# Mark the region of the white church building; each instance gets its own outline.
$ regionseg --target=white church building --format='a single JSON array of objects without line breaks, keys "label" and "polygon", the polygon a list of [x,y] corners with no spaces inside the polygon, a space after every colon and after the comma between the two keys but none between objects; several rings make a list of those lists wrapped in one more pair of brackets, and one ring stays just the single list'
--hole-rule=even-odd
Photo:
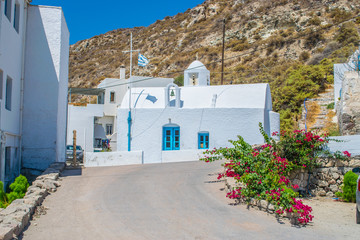
[{"label": "white church building", "polygon": [[[270,88],[268,84],[250,84],[232,85],[210,86],[210,73],[200,61],[194,61],[184,73],[184,86],[180,87],[172,82],[165,87],[136,87],[131,89],[131,112],[132,120],[129,127],[128,117],[129,107],[129,90],[126,94],[120,106],[117,110],[117,128],[122,130],[117,134],[117,150],[124,153],[129,149],[142,158],[142,163],[157,163],[198,160],[200,154],[206,149],[231,146],[230,140],[236,140],[239,134],[250,144],[264,143],[263,137],[259,131],[259,122],[263,124],[265,131],[269,134],[280,129],[280,115],[272,111],[272,104]],[[131,128],[129,138],[127,129]]]},{"label": "white church building", "polygon": [[65,161],[66,117],[69,52],[69,31],[61,8],[55,7],[30,5],[31,0],[0,0],[0,140],[0,180],[7,184],[20,174],[21,168],[40,173],[52,163]]},{"label": "white church building", "polygon": [[151,82],[146,80],[150,77],[138,76],[132,76],[129,78],[125,78],[125,67],[120,67],[120,78],[107,78],[100,82],[96,89],[70,89],[68,94],[97,95],[97,103],[80,105],[69,103],[68,110],[67,144],[72,146],[73,140],[73,131],[76,130],[77,140],[77,145],[79,145],[88,153],[103,150],[103,141],[109,141],[111,151],[117,151],[117,134],[120,132],[125,132],[128,130],[117,127],[117,121],[118,115],[117,110],[121,103],[128,89],[129,84],[133,87],[157,87],[162,88],[173,82],[173,78],[150,78]]}]

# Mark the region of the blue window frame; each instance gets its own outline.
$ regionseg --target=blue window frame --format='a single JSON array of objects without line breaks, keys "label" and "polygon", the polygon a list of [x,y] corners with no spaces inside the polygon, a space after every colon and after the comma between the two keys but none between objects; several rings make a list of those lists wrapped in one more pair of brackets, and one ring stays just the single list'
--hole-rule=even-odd
[{"label": "blue window frame", "polygon": [[207,132],[200,132],[202,133],[198,133],[198,149],[208,149],[209,147],[209,133]]},{"label": "blue window frame", "polygon": [[180,127],[163,127],[163,149],[164,151],[173,150],[180,150]]}]

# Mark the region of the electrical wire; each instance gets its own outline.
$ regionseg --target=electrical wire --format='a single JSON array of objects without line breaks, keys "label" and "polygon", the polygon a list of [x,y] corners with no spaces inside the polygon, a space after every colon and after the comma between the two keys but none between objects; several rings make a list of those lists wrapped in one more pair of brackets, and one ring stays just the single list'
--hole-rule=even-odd
[{"label": "electrical wire", "polygon": [[[270,48],[271,46],[267,45],[266,46],[258,48],[258,46],[253,47],[253,49],[241,54],[226,58],[224,58],[224,61],[249,55],[254,53],[260,51]],[[333,24],[329,26],[323,27],[320,31],[332,28],[333,27],[340,25],[346,22],[348,22],[357,18],[360,17],[360,13],[359,15],[353,17],[340,22],[336,24]],[[206,64],[204,64],[201,66],[185,69],[188,70],[192,70],[200,68],[204,66],[208,66],[212,64],[217,63],[222,61],[222,59],[218,59]],[[141,82],[150,80],[158,78],[159,77],[145,77],[145,78],[137,80],[131,81],[132,84],[133,83]],[[309,36],[314,33],[312,32],[308,34],[297,34],[294,38],[290,38],[286,40],[288,41],[295,40],[300,37]],[[160,77],[170,76],[177,73],[182,73],[186,70],[178,70],[180,71],[176,71],[160,75]],[[126,83],[121,83],[107,86],[101,87],[102,89],[107,88],[129,84],[130,82],[124,82]],[[279,56],[282,56],[286,54],[283,54]],[[264,66],[267,68],[265,65]]]}]

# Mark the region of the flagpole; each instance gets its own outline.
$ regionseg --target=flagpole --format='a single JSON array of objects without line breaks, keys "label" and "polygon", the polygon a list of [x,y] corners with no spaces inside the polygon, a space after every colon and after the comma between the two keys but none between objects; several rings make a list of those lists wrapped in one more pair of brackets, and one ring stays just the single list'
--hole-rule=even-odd
[{"label": "flagpole", "polygon": [[139,50],[133,50],[132,39],[132,32],[130,32],[130,51],[122,51],[125,53],[130,53],[130,73],[128,85],[129,93],[129,112],[127,120],[128,122],[128,150],[130,153],[131,149],[131,125],[132,121],[131,112],[131,99],[132,95],[131,91],[131,87],[132,81],[131,83],[132,71],[132,53],[135,52],[139,52]]},{"label": "flagpole", "polygon": [[129,91],[129,106],[128,123],[128,150],[130,153],[131,149],[131,125],[132,121],[131,114],[131,85],[132,67],[132,31],[130,34],[130,68],[129,85],[128,83]]},{"label": "flagpole", "polygon": [[133,50],[132,45],[132,31],[130,34],[130,70],[129,85],[128,84],[129,90],[129,112],[131,109],[131,84],[132,68],[132,54]]}]

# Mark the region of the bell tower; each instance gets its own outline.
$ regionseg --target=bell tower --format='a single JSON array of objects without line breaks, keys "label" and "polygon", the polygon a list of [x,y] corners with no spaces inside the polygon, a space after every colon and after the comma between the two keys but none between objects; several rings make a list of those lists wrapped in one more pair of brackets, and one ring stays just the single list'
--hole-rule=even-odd
[{"label": "bell tower", "polygon": [[204,64],[197,60],[193,62],[192,62],[188,68],[184,71],[184,86],[206,86],[210,85],[210,71],[206,68]]}]

